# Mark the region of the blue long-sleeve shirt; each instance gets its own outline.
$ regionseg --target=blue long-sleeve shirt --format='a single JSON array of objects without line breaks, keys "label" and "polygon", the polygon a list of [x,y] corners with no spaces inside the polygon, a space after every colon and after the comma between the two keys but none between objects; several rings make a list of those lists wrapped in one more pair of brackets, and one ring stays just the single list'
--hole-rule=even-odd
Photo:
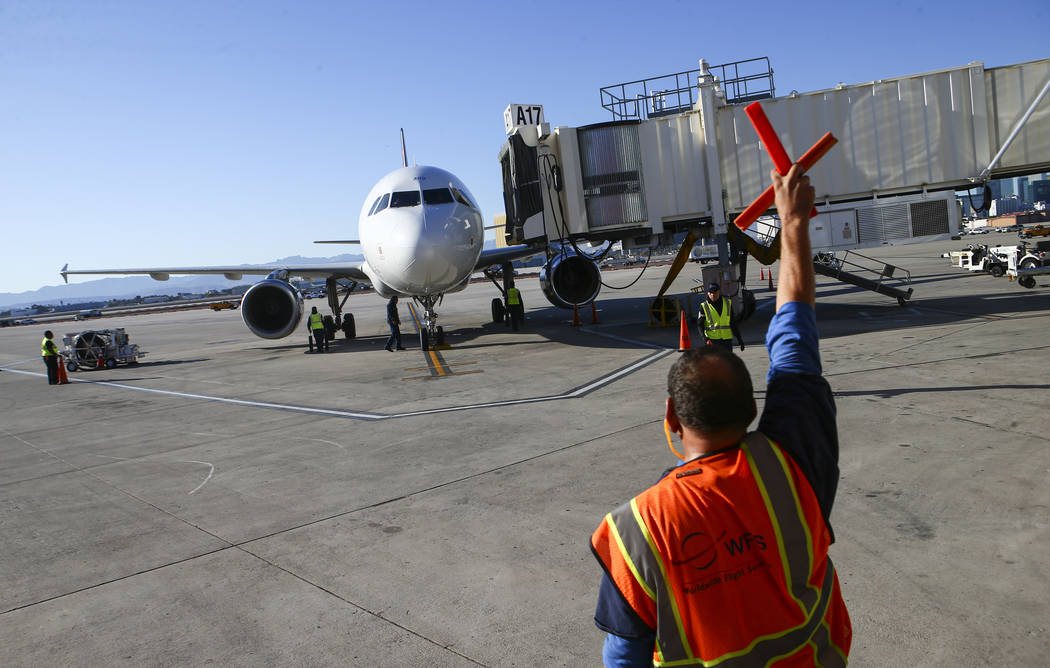
[{"label": "blue long-sleeve shirt", "polygon": [[[781,307],[770,321],[766,337],[770,363],[765,404],[757,429],[779,444],[797,463],[814,490],[826,521],[830,516],[839,477],[836,411],[830,387],[822,377],[815,313],[809,303],[789,302]],[[595,616],[595,624],[608,634],[603,649],[603,659],[607,668],[629,668],[651,665],[656,631],[644,623],[626,601],[607,574],[603,574]]]}]

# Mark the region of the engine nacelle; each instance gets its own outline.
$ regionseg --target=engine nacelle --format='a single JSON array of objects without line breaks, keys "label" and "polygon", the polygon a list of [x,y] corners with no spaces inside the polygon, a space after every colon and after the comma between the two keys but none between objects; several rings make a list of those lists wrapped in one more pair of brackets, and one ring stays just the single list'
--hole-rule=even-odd
[{"label": "engine nacelle", "polygon": [[570,250],[563,250],[542,268],[539,278],[541,289],[549,301],[555,306],[568,309],[591,302],[596,298],[601,288],[601,280],[600,269],[596,263]]},{"label": "engine nacelle", "polygon": [[262,338],[271,339],[283,338],[294,332],[303,315],[303,299],[300,292],[286,281],[274,278],[267,278],[250,287],[244,294],[241,301],[241,315],[245,324],[253,334]]}]

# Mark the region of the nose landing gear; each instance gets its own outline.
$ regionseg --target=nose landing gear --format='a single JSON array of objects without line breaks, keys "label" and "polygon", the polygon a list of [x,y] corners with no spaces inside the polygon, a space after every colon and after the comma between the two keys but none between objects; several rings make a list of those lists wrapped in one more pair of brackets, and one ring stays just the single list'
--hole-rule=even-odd
[{"label": "nose landing gear", "polygon": [[419,329],[420,345],[421,350],[430,350],[432,345],[436,347],[445,345],[445,339],[443,327],[437,325],[437,315],[434,307],[440,300],[440,296],[436,297],[428,295],[424,296],[414,297],[415,301],[421,305],[424,310]]}]

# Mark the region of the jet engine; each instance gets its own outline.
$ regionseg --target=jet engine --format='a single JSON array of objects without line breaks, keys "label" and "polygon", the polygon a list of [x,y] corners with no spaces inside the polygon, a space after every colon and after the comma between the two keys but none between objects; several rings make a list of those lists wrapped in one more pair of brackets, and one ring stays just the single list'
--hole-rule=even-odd
[{"label": "jet engine", "polygon": [[303,299],[301,293],[286,281],[274,278],[267,278],[250,287],[244,294],[241,301],[241,312],[243,321],[250,331],[261,338],[276,339],[288,336],[296,329],[303,315]]},{"label": "jet engine", "polygon": [[595,262],[568,249],[563,249],[559,254],[549,260],[540,273],[539,278],[541,289],[549,301],[555,306],[568,309],[591,302],[596,298],[601,288],[600,269]]}]

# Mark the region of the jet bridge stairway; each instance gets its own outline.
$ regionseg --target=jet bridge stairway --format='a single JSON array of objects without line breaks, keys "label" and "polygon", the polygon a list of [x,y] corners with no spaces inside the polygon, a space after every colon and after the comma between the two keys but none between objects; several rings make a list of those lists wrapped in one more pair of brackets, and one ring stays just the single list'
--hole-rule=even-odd
[{"label": "jet bridge stairway", "polygon": [[[840,258],[833,253],[819,253],[814,259],[814,268],[816,273],[881,294],[895,298],[902,307],[910,300],[913,291],[912,287],[900,287],[890,284],[891,281],[906,286],[911,282],[910,272],[894,265],[884,263],[852,251],[848,251]],[[867,266],[856,260],[863,260],[876,266]]]}]

